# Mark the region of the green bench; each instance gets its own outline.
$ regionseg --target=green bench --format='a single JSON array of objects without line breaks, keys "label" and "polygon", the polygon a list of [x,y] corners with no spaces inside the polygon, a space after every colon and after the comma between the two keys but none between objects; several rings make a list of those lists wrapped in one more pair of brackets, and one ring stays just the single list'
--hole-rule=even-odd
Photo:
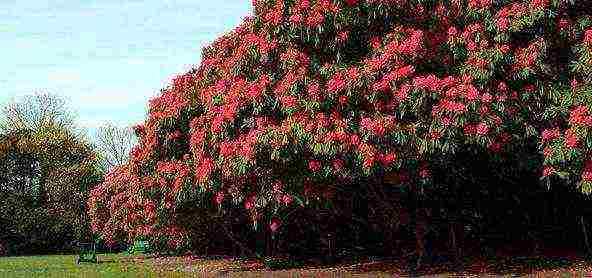
[{"label": "green bench", "polygon": [[147,241],[136,240],[132,245],[128,248],[127,253],[131,255],[132,254],[147,254],[151,252],[151,247],[149,242]]},{"label": "green bench", "polygon": [[79,263],[84,262],[98,263],[98,261],[96,251],[96,247],[95,243],[79,243],[78,247],[79,251],[79,255],[76,261],[77,264],[81,264]]}]

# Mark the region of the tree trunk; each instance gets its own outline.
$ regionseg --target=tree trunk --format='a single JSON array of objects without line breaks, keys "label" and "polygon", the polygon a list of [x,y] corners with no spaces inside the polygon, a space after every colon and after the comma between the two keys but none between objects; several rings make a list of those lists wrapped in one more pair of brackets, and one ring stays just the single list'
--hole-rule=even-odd
[{"label": "tree trunk", "polygon": [[580,216],[580,221],[584,238],[584,244],[585,242],[586,251],[589,253],[587,254],[592,254],[591,249],[589,243],[586,226],[585,224],[584,217],[582,216]]},{"label": "tree trunk", "polygon": [[241,242],[235,238],[234,233],[230,230],[227,228],[225,223],[220,223],[220,225],[228,238],[234,243],[232,246],[233,252],[234,254],[237,246],[245,253],[252,255],[253,251]]},{"label": "tree trunk", "polygon": [[456,263],[460,262],[460,254],[458,246],[458,242],[456,230],[457,230],[457,223],[452,221],[449,225],[450,235],[450,246],[452,250],[452,254]]},{"label": "tree trunk", "polygon": [[416,239],[416,251],[418,258],[417,257],[416,269],[419,269],[425,254],[425,236],[427,232],[428,226],[427,219],[427,215],[425,215],[425,208],[417,208],[416,211],[415,231]]}]

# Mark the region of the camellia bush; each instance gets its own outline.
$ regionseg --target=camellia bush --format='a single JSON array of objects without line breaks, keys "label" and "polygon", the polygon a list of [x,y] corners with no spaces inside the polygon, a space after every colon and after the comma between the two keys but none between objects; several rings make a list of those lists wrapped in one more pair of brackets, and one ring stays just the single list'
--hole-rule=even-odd
[{"label": "camellia bush", "polygon": [[421,191],[434,183],[432,173],[445,170],[453,173],[457,165],[454,158],[457,153],[484,154],[492,161],[532,159],[521,155],[534,147],[536,160],[532,167],[544,181],[562,186],[575,187],[588,195],[592,190],[592,12],[586,1],[560,0],[470,0],[466,1],[404,0],[253,0],[253,15],[245,19],[242,24],[204,49],[200,66],[175,78],[149,105],[149,115],[144,124],[134,127],[140,139],[126,165],[116,168],[93,191],[89,200],[92,228],[107,240],[147,238],[162,240],[172,247],[180,247],[191,234],[178,221],[187,208],[241,208],[256,227],[262,223],[275,234],[289,219],[290,213],[299,208],[329,202],[342,192],[344,183],[365,186],[367,179],[387,180],[390,185]]}]

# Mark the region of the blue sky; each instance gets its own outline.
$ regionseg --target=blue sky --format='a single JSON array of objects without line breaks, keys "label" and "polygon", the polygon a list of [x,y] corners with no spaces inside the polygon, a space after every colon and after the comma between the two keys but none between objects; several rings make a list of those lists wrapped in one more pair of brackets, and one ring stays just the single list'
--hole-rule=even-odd
[{"label": "blue sky", "polygon": [[46,91],[66,96],[77,113],[80,125],[91,130],[106,121],[125,126],[141,122],[145,117],[148,99],[153,96],[176,75],[199,63],[202,48],[221,34],[232,29],[240,23],[241,19],[251,13],[251,0],[143,0],[95,0],[0,0],[0,104],[22,95],[30,94],[36,91]]}]

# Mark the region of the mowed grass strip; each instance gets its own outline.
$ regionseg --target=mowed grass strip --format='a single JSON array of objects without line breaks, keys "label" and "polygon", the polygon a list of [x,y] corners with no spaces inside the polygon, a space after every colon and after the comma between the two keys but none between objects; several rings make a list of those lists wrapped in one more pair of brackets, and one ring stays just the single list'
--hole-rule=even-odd
[{"label": "mowed grass strip", "polygon": [[168,264],[166,265],[155,263],[155,259],[151,258],[137,257],[114,254],[102,255],[104,254],[98,254],[99,263],[84,263],[76,264],[77,255],[60,255],[38,256],[12,257],[0,258],[0,278],[9,277],[186,277],[188,273],[184,269],[182,264]]},{"label": "mowed grass strip", "polygon": [[[411,275],[405,267],[407,264],[401,261],[370,261],[343,265],[306,267],[282,270],[273,270],[265,268],[262,263],[256,260],[245,260],[229,258],[210,258],[195,256],[163,257],[129,256],[118,254],[101,254],[98,263],[86,263],[76,264],[77,255],[55,255],[0,258],[0,278],[9,277],[144,277],[332,277],[407,277]],[[577,256],[553,257],[509,257],[493,258],[489,260],[475,258],[466,260],[464,270],[452,271],[450,266],[440,265],[428,266],[412,275],[420,277],[592,277],[592,261],[588,258]]]}]

